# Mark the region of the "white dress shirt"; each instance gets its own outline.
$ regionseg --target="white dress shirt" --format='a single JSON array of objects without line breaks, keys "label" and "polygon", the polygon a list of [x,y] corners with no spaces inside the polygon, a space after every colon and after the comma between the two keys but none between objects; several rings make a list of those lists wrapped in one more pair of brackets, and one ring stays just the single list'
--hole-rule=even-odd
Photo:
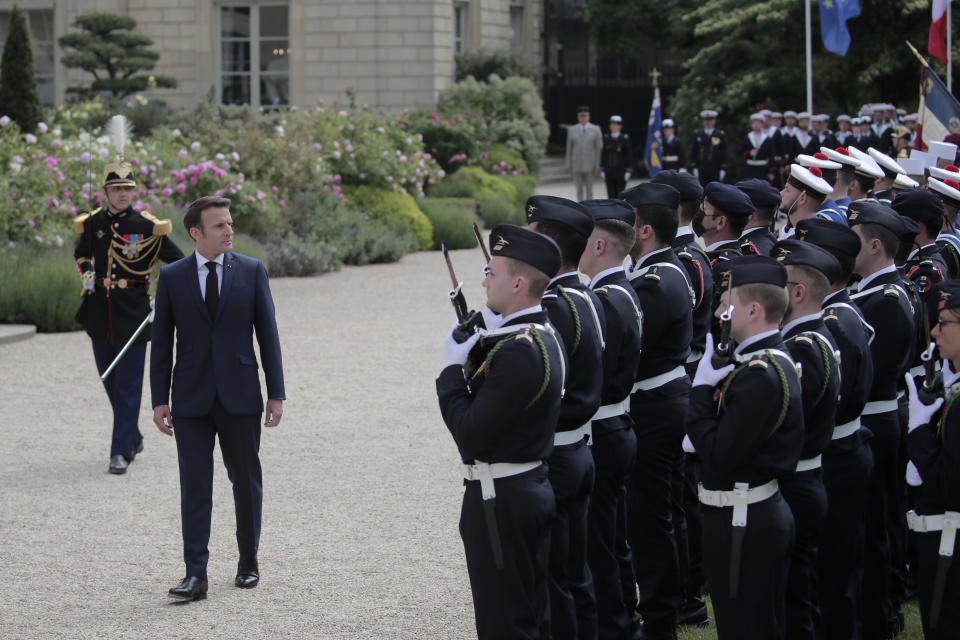
[{"label": "white dress shirt", "polygon": [[[206,299],[206,281],[208,273],[207,262],[212,261],[205,257],[197,250],[195,252],[198,269],[198,276],[201,295],[204,300]],[[222,289],[224,255],[220,254],[213,260],[217,265],[218,295]]]}]

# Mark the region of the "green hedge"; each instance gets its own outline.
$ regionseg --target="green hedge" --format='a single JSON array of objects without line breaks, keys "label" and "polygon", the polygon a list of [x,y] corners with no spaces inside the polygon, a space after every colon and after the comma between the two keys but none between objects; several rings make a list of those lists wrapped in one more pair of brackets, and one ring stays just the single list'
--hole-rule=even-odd
[{"label": "green hedge", "polygon": [[81,283],[72,254],[72,247],[66,245],[62,247],[41,247],[25,245],[9,248],[0,249],[0,287],[0,323],[34,324],[40,332],[73,331],[81,327],[73,320],[81,302]]},{"label": "green hedge", "polygon": [[477,215],[477,203],[471,198],[428,198],[419,201],[420,208],[430,220],[433,226],[434,248],[439,248],[442,241],[450,249],[457,249],[470,248],[476,246],[476,238],[473,231],[473,223],[478,222]]},{"label": "green hedge", "polygon": [[433,229],[430,221],[420,209],[412,196],[394,191],[365,186],[350,186],[343,188],[347,204],[365,212],[369,213],[380,221],[400,223],[411,230],[417,238],[418,245],[420,250],[429,250],[433,243]]},{"label": "green hedge", "polygon": [[518,222],[522,220],[522,206],[526,201],[519,201],[520,195],[517,187],[504,177],[491,175],[476,167],[463,167],[437,184],[431,186],[429,195],[436,197],[471,197],[476,199],[480,215],[486,228],[505,222]]},{"label": "green hedge", "polygon": [[516,189],[518,194],[516,201],[522,210],[530,197],[534,195],[537,183],[537,178],[529,174],[523,174],[521,175],[508,175],[501,178],[513,185]]}]

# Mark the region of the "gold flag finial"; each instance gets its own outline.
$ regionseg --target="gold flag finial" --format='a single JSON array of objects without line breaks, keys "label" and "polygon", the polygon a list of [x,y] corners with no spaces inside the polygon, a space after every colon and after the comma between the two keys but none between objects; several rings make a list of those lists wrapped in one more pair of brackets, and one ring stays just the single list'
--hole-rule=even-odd
[{"label": "gold flag finial", "polygon": [[652,80],[652,86],[656,89],[658,86],[658,80],[662,73],[658,71],[655,66],[649,74]]}]

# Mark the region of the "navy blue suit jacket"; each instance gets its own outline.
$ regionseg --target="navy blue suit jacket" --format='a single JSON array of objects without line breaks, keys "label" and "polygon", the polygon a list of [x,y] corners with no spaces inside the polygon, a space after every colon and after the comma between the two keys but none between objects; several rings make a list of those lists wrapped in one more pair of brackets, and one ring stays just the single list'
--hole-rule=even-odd
[{"label": "navy blue suit jacket", "polygon": [[[200,292],[196,253],[161,268],[156,294],[150,369],[153,408],[170,403],[173,416],[203,416],[211,412],[216,396],[229,414],[256,414],[263,411],[257,361],[253,348],[253,334],[255,329],[266,379],[268,398],[285,398],[280,346],[273,304],[266,271],[261,261],[233,252],[224,255],[218,311],[212,320]],[[174,329],[177,337],[175,365],[173,357]],[[172,377],[172,403],[169,402]]]}]

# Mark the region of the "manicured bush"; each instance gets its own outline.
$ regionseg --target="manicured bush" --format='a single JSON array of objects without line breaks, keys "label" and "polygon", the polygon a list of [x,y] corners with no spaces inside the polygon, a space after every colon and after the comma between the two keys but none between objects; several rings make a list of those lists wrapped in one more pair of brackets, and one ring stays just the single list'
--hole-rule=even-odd
[{"label": "manicured bush", "polygon": [[450,249],[470,248],[476,246],[477,242],[473,229],[473,224],[479,221],[476,214],[477,208],[476,202],[472,199],[466,198],[428,198],[420,199],[418,205],[431,222],[433,227],[434,248],[439,248],[442,241]]},{"label": "manicured bush", "polygon": [[536,69],[520,57],[504,50],[490,50],[479,49],[466,51],[455,56],[455,78],[458,82],[470,76],[477,78],[488,78],[492,73],[502,77],[521,76],[536,82],[538,73]]},{"label": "manicured bush", "polygon": [[478,209],[485,228],[489,229],[498,224],[505,223],[517,223],[521,221],[520,209],[517,204],[491,192],[487,191],[481,193],[478,198]]},{"label": "manicured bush", "polygon": [[522,220],[521,209],[526,200],[520,201],[518,189],[504,177],[490,175],[477,167],[463,167],[440,182],[430,187],[430,195],[436,197],[474,197],[478,205],[478,212],[487,228],[499,223]]},{"label": "manicured bush", "polygon": [[72,245],[65,242],[64,246],[44,247],[26,245],[0,248],[0,308],[0,323],[34,324],[40,332],[72,331],[81,328],[73,321],[81,302],[81,284],[72,253]]},{"label": "manicured bush", "polygon": [[498,143],[481,153],[481,159],[478,165],[488,173],[502,176],[524,174],[529,173],[528,167],[520,153],[510,148],[504,144]]},{"label": "manicured bush", "polygon": [[25,132],[31,133],[35,131],[37,124],[44,116],[36,81],[36,67],[25,13],[14,4],[13,9],[9,16],[8,28],[0,62],[0,104],[6,115],[12,119]]},{"label": "manicured bush", "polygon": [[351,206],[361,211],[370,213],[376,219],[389,223],[399,223],[412,230],[417,239],[419,250],[425,250],[430,249],[433,243],[433,231],[430,221],[419,208],[415,200],[409,195],[368,186],[354,186],[345,188],[346,202]]},{"label": "manicured bush", "polygon": [[537,181],[535,176],[527,174],[521,175],[510,175],[502,176],[501,178],[515,187],[517,191],[517,196],[516,201],[522,209],[529,198],[534,195],[536,189]]}]

